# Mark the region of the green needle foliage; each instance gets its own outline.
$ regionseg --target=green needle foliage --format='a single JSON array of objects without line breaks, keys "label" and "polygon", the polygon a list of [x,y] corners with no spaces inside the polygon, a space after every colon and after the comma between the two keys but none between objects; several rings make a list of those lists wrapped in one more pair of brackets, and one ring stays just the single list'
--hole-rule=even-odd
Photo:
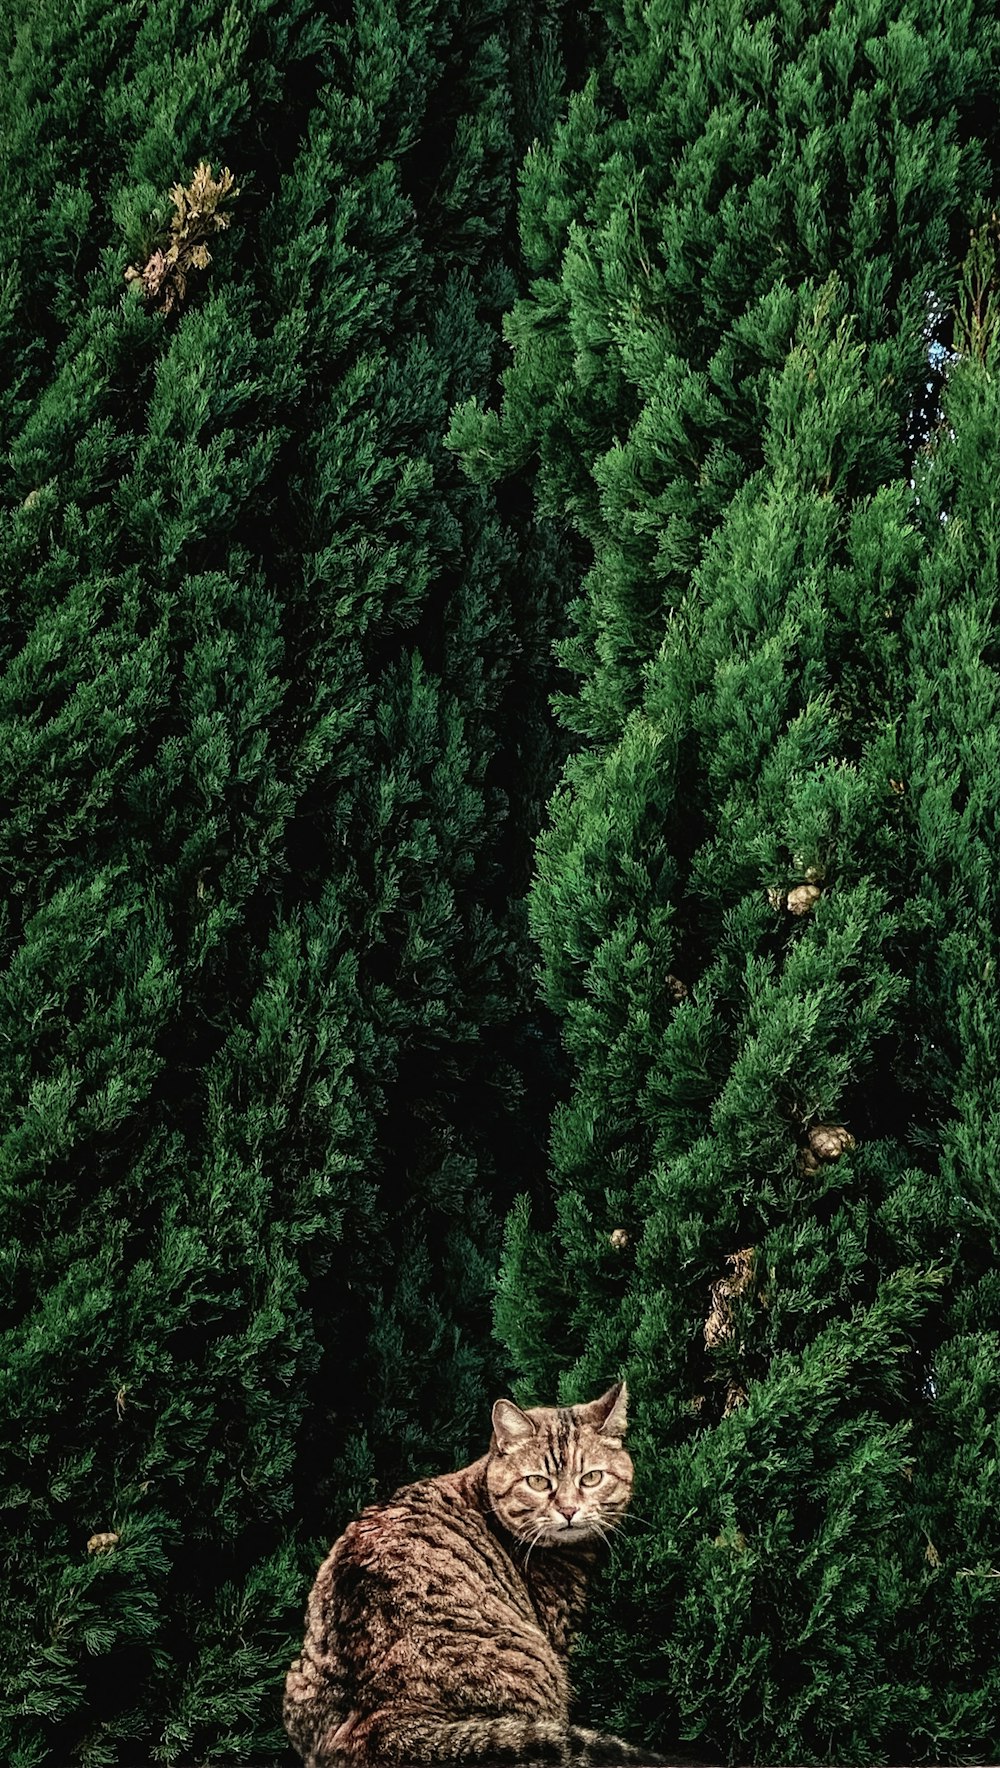
[{"label": "green needle foliage", "polygon": [[1000,1207],[996,1178],[1000,1109],[997,971],[1000,912],[995,860],[1000,814],[1000,684],[997,647],[1000,520],[997,495],[1000,424],[1000,236],[995,215],[974,234],[964,269],[943,413],[915,474],[923,552],[901,632],[908,703],[897,727],[908,875],[920,886],[913,903],[911,1089],[921,1105],[915,1128],[926,1153],[902,1183],[893,1207],[894,1227],[915,1260],[937,1259],[950,1277],[929,1374],[929,1403],[916,1414],[913,1481],[931,1588],[923,1614],[915,1614],[909,1643],[913,1680],[932,1684],[947,1663],[948,1681],[935,1703],[934,1743],[942,1756],[967,1738],[985,1760],[999,1753],[1000,1524],[993,1493],[1000,1468],[1000,1283],[996,1268]]},{"label": "green needle foliage", "polygon": [[530,1172],[538,1039],[524,953],[528,836],[552,781],[545,699],[554,552],[528,519],[514,528],[441,445],[449,407],[495,386],[500,312],[512,301],[514,123],[546,112],[545,71],[512,79],[509,42],[532,43],[536,16],[501,2],[366,0],[336,16],[312,0],[255,0],[249,5],[59,1],[5,10],[0,135],[7,250],[0,294],[2,481],[0,1048],[3,1315],[3,1759],[14,1768],[248,1760],[281,1747],[280,1693],[319,1556],[354,1508],[397,1480],[468,1457],[499,1379],[488,1304],[512,1173]]},{"label": "green needle foliage", "polygon": [[499,414],[472,401],[456,410],[450,435],[471,474],[489,480],[533,461],[538,509],[568,525],[586,570],[562,659],[575,680],[560,709],[576,740],[540,846],[531,907],[545,999],[559,1018],[573,1080],[551,1123],[552,1207],[546,1215],[523,1199],[511,1214],[495,1322],[521,1373],[520,1398],[579,1397],[625,1371],[638,1403],[633,1442],[644,1481],[581,1660],[589,1700],[604,1722],[745,1762],[989,1761],[999,1753],[1000,1525],[995,1499],[1000,1293],[997,1283],[995,922],[997,439],[996,353],[973,347],[992,270],[975,252],[943,415],[926,352],[955,288],[965,215],[980,212],[997,142],[977,132],[978,104],[998,75],[993,12],[928,4],[742,7],[658,2],[611,11],[608,57],[524,171],[521,233],[536,280],[506,321],[514,353]]}]

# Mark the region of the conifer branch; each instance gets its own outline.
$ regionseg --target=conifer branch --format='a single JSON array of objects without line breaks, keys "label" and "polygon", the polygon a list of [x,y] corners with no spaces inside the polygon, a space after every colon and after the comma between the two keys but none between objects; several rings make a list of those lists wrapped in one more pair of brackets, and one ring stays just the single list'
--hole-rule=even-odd
[{"label": "conifer branch", "polygon": [[995,210],[983,224],[970,232],[970,244],[962,269],[962,290],[955,314],[955,350],[959,355],[986,364],[1000,323],[997,298],[1000,281],[998,258],[1000,254],[1000,220]]}]

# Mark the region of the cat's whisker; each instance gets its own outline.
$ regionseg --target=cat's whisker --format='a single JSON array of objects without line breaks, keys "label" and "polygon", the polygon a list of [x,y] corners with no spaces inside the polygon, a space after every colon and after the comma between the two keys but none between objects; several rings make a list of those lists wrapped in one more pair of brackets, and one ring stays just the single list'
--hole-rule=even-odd
[{"label": "cat's whisker", "polygon": [[649,1520],[629,1511],[615,1526],[624,1529],[634,1524],[656,1533],[655,1525]]},{"label": "cat's whisker", "polygon": [[[633,1520],[637,1522],[643,1522],[643,1528],[652,1528],[652,1524],[638,1517],[618,1517],[615,1527],[615,1535],[621,1535],[623,1541],[630,1535],[626,1525]],[[611,1560],[614,1565],[620,1565],[620,1557],[616,1553],[611,1542]]]},{"label": "cat's whisker", "polygon": [[525,1571],[529,1563],[532,1551],[541,1538],[544,1531],[544,1523],[539,1519],[533,1525],[533,1530],[524,1563]]},{"label": "cat's whisker", "polygon": [[597,1516],[591,1518],[593,1528],[608,1549],[613,1565],[616,1560],[614,1545],[610,1533]]}]

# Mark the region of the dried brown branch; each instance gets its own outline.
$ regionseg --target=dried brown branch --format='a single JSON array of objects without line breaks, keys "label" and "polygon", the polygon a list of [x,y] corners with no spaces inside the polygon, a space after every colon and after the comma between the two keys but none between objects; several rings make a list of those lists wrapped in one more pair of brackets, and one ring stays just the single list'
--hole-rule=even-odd
[{"label": "dried brown branch", "polygon": [[124,273],[126,282],[141,281],[144,294],[166,314],[186,296],[189,275],[193,272],[206,269],[212,260],[205,241],[231,226],[231,217],[221,206],[240,194],[229,168],[222,168],[217,180],[213,175],[210,165],[202,160],[196,169],[190,185],[175,184],[170,193],[175,212],[171,220],[169,234],[151,243],[147,263],[130,265]]}]

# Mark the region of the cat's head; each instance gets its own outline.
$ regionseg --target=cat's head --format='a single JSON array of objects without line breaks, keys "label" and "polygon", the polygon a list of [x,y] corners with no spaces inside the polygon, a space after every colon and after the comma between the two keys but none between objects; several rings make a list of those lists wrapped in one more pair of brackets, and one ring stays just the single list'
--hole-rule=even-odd
[{"label": "cat's head", "polygon": [[631,1496],[633,1465],[621,1442],[626,1426],[627,1391],[623,1381],[593,1402],[571,1407],[521,1409],[508,1399],[498,1399],[492,1411],[493,1430],[485,1479],[495,1515],[511,1534],[527,1544],[568,1546],[602,1537],[620,1521]]}]

